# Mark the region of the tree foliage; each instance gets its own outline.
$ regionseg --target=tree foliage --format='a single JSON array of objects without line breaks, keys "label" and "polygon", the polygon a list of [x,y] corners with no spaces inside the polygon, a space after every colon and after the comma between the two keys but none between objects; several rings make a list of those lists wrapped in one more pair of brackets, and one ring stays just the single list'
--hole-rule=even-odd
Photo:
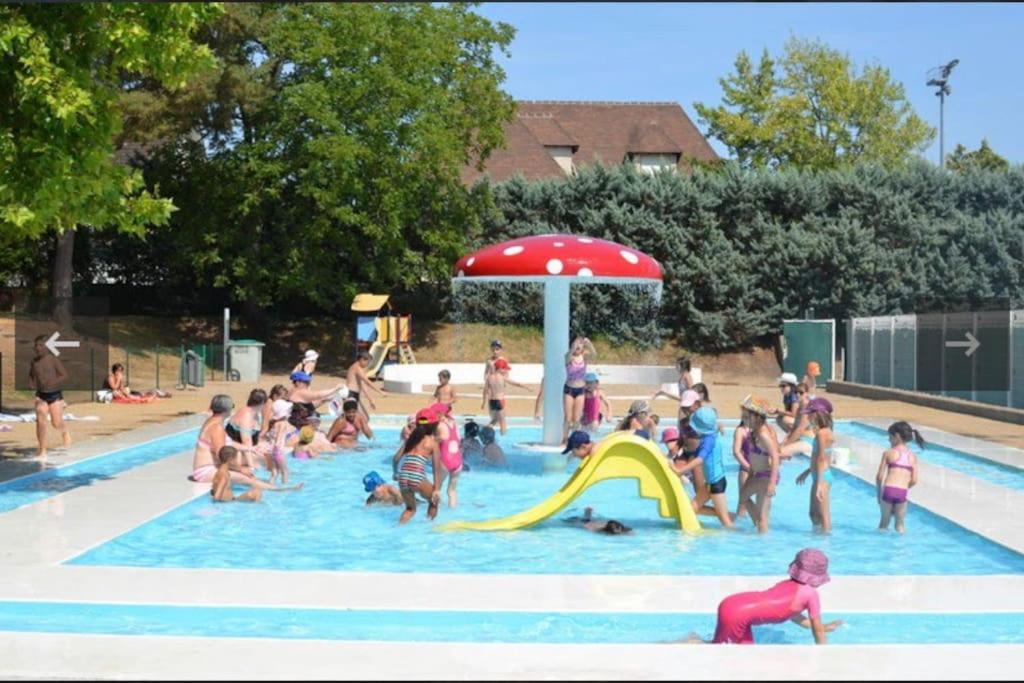
[{"label": "tree foliage", "polygon": [[148,224],[166,221],[173,207],[169,201],[144,188],[141,175],[114,161],[114,142],[122,124],[117,104],[123,79],[155,79],[172,88],[181,87],[190,75],[213,64],[209,50],[190,41],[195,30],[220,10],[212,5],[84,3],[0,5],[0,228],[12,234],[35,238],[46,231],[65,231],[83,223],[98,228],[113,227],[140,234]]},{"label": "tree foliage", "polygon": [[125,99],[125,111],[140,129],[150,120],[173,121],[160,146],[142,162],[148,182],[171,193],[180,209],[167,228],[155,231],[153,239],[170,247],[161,266],[176,275],[231,288],[234,297],[262,307],[298,296],[330,309],[346,308],[351,295],[362,289],[410,286],[445,272],[460,250],[465,232],[478,222],[479,198],[460,184],[459,171],[472,158],[486,157],[503,140],[503,124],[512,116],[513,101],[499,88],[505,77],[494,56],[511,42],[512,28],[474,14],[470,5],[307,3],[291,5],[234,4],[201,38],[222,63],[220,72],[175,95],[145,88]]},{"label": "tree foliage", "polygon": [[888,70],[878,65],[866,65],[858,72],[848,56],[820,42],[791,37],[786,43],[783,56],[776,62],[765,49],[756,67],[745,50],[736,57],[735,72],[719,80],[723,90],[723,102],[715,107],[698,102],[694,105],[709,136],[719,139],[744,167],[789,167],[827,169],[864,162],[877,163],[887,167],[900,165],[925,148],[935,135],[935,131],[915,114],[907,99],[902,85],[892,80]]},{"label": "tree foliage", "polygon": [[[995,296],[1024,301],[1024,166],[1003,172],[945,173],[922,161],[895,170],[867,164],[828,171],[745,169],[732,162],[719,171],[698,171],[689,177],[669,172],[648,176],[630,167],[590,167],[567,179],[529,183],[519,178],[491,187],[496,207],[472,242],[478,246],[526,235],[562,231],[613,240],[646,252],[662,263],[665,279],[660,311],[653,315],[632,292],[600,291],[592,287],[574,287],[574,324],[585,333],[606,332],[615,339],[651,344],[666,333],[694,350],[724,350],[747,346],[781,330],[781,322],[813,307],[819,316],[839,318],[920,311],[924,302],[939,308],[963,302],[979,306]],[[495,322],[523,322],[523,310],[531,310],[533,323],[540,321],[537,305],[530,309],[526,297],[497,297],[468,290],[459,294],[462,309]]]},{"label": "tree foliage", "polygon": [[978,150],[970,151],[961,144],[957,144],[952,153],[947,156],[945,165],[948,169],[958,172],[963,172],[973,170],[1004,171],[1009,168],[1009,162],[993,150],[986,139],[982,139]]}]

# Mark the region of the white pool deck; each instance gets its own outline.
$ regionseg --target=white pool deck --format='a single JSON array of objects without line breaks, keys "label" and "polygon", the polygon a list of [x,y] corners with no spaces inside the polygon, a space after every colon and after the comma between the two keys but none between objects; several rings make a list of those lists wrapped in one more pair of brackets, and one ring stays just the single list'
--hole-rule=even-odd
[{"label": "white pool deck", "polygon": [[[780,577],[722,577],[463,574],[456,583],[440,574],[391,574],[360,572],[281,572],[256,570],[164,569],[64,565],[65,561],[209,491],[185,479],[192,453],[180,453],[0,515],[0,600],[69,601],[115,603],[390,609],[713,612],[721,598],[733,591],[762,588]],[[123,636],[5,632],[0,639],[0,677],[198,679],[250,678],[389,679],[753,679],[1016,679],[1024,669],[1024,645],[878,645],[734,647],[676,645],[508,644],[229,639],[223,644],[209,637]],[[995,576],[835,576],[822,593],[826,611],[993,612],[1024,611],[1024,575]],[[1024,492],[997,486],[962,473],[925,463],[912,501],[1017,552],[1024,552]],[[72,449],[61,462],[70,462],[193,427],[199,418],[189,417]],[[924,438],[1017,467],[1024,467],[1024,451],[928,429]],[[842,436],[839,445],[851,448],[856,462],[846,471],[873,483],[878,449]],[[666,633],[667,641],[686,633]]]}]

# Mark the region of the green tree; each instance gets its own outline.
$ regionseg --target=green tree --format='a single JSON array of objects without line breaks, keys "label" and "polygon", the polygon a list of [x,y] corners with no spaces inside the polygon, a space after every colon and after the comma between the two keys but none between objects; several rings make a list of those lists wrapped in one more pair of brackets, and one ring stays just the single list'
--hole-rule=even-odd
[{"label": "green tree", "polygon": [[494,56],[511,42],[513,29],[472,12],[472,5],[307,3],[290,5],[233,4],[202,38],[223,63],[220,72],[174,95],[155,88],[133,94],[124,104],[130,120],[147,130],[152,119],[172,123],[173,135],[162,134],[165,143],[141,162],[148,181],[170,193],[179,207],[168,227],[155,229],[153,245],[176,245],[160,254],[174,260],[173,270],[194,282],[227,287],[252,315],[291,300],[311,301],[327,310],[345,310],[350,296],[362,289],[413,287],[447,274],[464,241],[478,223],[486,195],[468,190],[460,183],[460,171],[469,161],[484,158],[503,141],[503,125],[513,114],[513,99],[499,88],[505,77]]},{"label": "green tree", "polygon": [[786,43],[783,57],[776,63],[765,49],[756,68],[745,51],[740,53],[735,62],[735,72],[719,80],[723,90],[722,104],[716,106],[694,103],[702,124],[707,125],[707,134],[723,142],[742,166],[799,167],[826,169],[863,162],[873,162],[892,167],[904,163],[926,147],[936,132],[915,114],[907,99],[902,85],[892,80],[888,70],[878,65],[866,65],[858,72],[848,56],[820,42],[791,37]]},{"label": "green tree", "polygon": [[986,139],[982,139],[980,146],[977,150],[969,151],[961,144],[957,144],[952,153],[947,156],[945,166],[952,171],[961,172],[974,169],[996,171],[1004,171],[1009,169],[1009,162],[993,150]]},{"label": "green tree", "polygon": [[53,296],[71,296],[73,239],[77,227],[110,228],[141,234],[147,225],[166,221],[173,209],[171,202],[144,188],[142,175],[115,161],[114,143],[122,121],[117,104],[123,80],[157,79],[172,88],[181,87],[193,73],[213,63],[208,48],[194,44],[190,38],[199,26],[220,11],[215,5],[86,3],[0,6],[0,228],[30,240],[53,230],[59,234],[53,273]]}]

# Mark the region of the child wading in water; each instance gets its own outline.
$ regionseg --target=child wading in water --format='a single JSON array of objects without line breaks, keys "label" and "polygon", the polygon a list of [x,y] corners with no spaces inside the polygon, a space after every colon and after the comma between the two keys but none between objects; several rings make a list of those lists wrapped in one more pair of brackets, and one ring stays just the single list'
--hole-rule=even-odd
[{"label": "child wading in water", "polygon": [[[604,393],[600,388],[598,374],[589,371],[585,376],[585,388],[581,424],[582,429],[589,432],[596,432],[602,421],[610,421],[612,410],[609,402]],[[602,405],[605,410],[601,412]]]},{"label": "child wading in water", "polygon": [[265,443],[269,445],[270,453],[267,459],[270,484],[274,482],[280,476],[282,484],[287,484],[289,475],[286,443],[291,432],[297,431],[288,421],[292,408],[292,403],[280,398],[273,401],[271,418],[268,422],[268,430],[265,436]]},{"label": "child wading in water", "polygon": [[807,406],[802,412],[809,415],[810,425],[815,435],[810,467],[796,478],[796,483],[801,486],[810,474],[813,481],[810,494],[809,516],[816,531],[827,533],[831,531],[830,492],[833,481],[831,466],[832,452],[834,441],[832,411],[832,405],[827,399],[817,398],[808,402]]},{"label": "child wading in water", "polygon": [[[408,522],[417,512],[417,492],[429,501],[427,516],[430,520],[436,517],[438,510],[442,472],[436,435],[438,420],[437,414],[428,408],[419,411],[416,416],[417,425],[410,434],[403,445],[397,469],[399,487],[405,506],[399,520],[399,525]],[[429,462],[432,466],[433,484],[427,482],[426,467]]]},{"label": "child wading in water", "polygon": [[437,439],[439,446],[439,460],[447,473],[448,484],[447,489],[448,506],[454,509],[457,505],[457,488],[459,477],[463,469],[463,456],[461,446],[461,440],[456,422],[451,416],[451,404],[437,403],[429,407],[437,417]]},{"label": "child wading in water", "polygon": [[235,497],[232,490],[231,473],[232,466],[239,467],[243,465],[241,452],[231,446],[223,446],[218,453],[219,464],[211,486],[211,494],[215,502],[258,502],[262,496],[262,491],[258,488],[251,488],[239,496]]},{"label": "child wading in water", "polygon": [[774,430],[767,423],[767,418],[773,411],[767,400],[756,396],[747,396],[740,405],[742,424],[746,426],[746,434],[740,445],[741,454],[749,466],[749,471],[740,493],[740,506],[746,509],[760,534],[768,531],[772,499],[779,479],[780,457]]},{"label": "child wading in water", "polygon": [[905,529],[904,523],[908,505],[908,491],[917,483],[918,473],[918,462],[917,457],[908,446],[914,440],[921,449],[926,445],[918,431],[905,421],[899,421],[889,426],[888,432],[891,448],[884,451],[876,474],[877,494],[881,515],[879,526],[880,531],[888,529],[890,519],[895,516],[895,530],[899,533],[904,533]]},{"label": "child wading in water", "polygon": [[[677,473],[681,476],[698,467],[702,470],[705,484],[695,487],[695,496],[693,500],[693,509],[699,514],[712,515],[717,516],[724,528],[733,528],[726,496],[727,478],[717,434],[717,413],[712,407],[702,407],[689,418],[690,427],[701,437],[695,456],[683,465],[675,467]],[[711,507],[704,506],[710,499]]]},{"label": "child wading in water", "polygon": [[502,435],[506,434],[507,430],[505,411],[506,400],[505,396],[506,384],[510,384],[532,392],[532,388],[509,379],[510,366],[507,360],[499,356],[493,363],[493,371],[487,375],[482,399],[481,408],[487,407],[490,413],[491,420],[489,426],[493,427],[498,426]]}]

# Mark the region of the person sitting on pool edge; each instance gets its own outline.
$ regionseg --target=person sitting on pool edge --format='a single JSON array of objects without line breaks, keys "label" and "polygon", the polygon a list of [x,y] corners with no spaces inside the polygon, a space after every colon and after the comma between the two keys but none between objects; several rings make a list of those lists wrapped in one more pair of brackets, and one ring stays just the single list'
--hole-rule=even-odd
[{"label": "person sitting on pool edge", "polygon": [[610,535],[631,534],[633,529],[616,520],[598,520],[593,518],[593,508],[589,506],[585,508],[583,517],[571,517],[564,520],[566,523],[575,524],[595,533],[602,533]]},{"label": "person sitting on pool edge", "polygon": [[365,506],[380,504],[391,506],[402,506],[404,503],[401,493],[397,487],[386,483],[381,475],[375,471],[370,471],[363,479],[364,489],[369,495],[365,502]]}]

